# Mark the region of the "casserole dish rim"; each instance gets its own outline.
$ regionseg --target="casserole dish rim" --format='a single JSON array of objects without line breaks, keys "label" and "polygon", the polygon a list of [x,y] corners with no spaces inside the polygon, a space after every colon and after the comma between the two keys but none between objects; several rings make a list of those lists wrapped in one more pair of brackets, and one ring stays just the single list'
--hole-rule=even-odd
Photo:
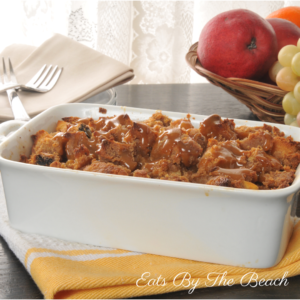
[{"label": "casserole dish rim", "polygon": [[[179,186],[189,188],[221,191],[227,193],[232,191],[243,194],[266,197],[274,196],[279,197],[290,195],[296,192],[300,189],[300,183],[295,183],[296,178],[289,187],[271,190],[257,190],[236,188],[194,183],[190,182],[183,182],[150,178],[145,178],[112,174],[84,171],[80,170],[66,169],[27,164],[9,159],[3,157],[2,153],[5,147],[16,138],[17,134],[27,126],[46,115],[62,107],[74,106],[91,107],[101,107],[106,108],[119,109],[123,111],[123,113],[127,113],[126,110],[134,111],[138,113],[149,113],[149,116],[158,111],[168,116],[168,114],[176,114],[180,117],[186,117],[188,114],[192,118],[196,116],[204,119],[209,116],[204,115],[157,110],[141,108],[136,108],[124,106],[114,106],[95,103],[69,103],[67,104],[62,104],[51,107],[30,120],[7,138],[0,146],[0,161],[6,164],[11,164],[15,167],[27,168],[39,171],[54,172],[66,172],[72,174],[81,174],[81,176],[101,176],[121,179],[123,180],[148,182],[157,185]],[[249,123],[249,125],[244,125],[251,127],[251,124],[259,122],[272,126],[285,126],[291,128],[291,126],[280,124],[276,124],[265,122],[239,119],[227,118],[231,120]],[[296,177],[300,171],[300,163],[296,170]],[[224,119],[227,117],[222,117],[220,118]],[[252,126],[258,126],[257,124]]]}]

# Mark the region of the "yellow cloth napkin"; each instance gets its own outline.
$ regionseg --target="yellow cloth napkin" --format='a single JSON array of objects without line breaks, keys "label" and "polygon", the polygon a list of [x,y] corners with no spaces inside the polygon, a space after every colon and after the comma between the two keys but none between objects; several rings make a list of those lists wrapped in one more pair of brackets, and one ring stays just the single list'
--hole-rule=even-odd
[{"label": "yellow cloth napkin", "polygon": [[280,263],[274,267],[265,269],[254,269],[228,266],[140,253],[116,249],[92,246],[78,243],[72,243],[40,235],[23,233],[10,227],[7,214],[2,185],[0,183],[0,232],[12,250],[24,265],[46,298],[124,298],[165,293],[183,290],[187,290],[187,295],[193,292],[195,288],[223,285],[225,281],[228,285],[239,284],[247,285],[252,277],[252,286],[259,284],[259,280],[263,279],[268,282],[261,281],[261,284],[286,286],[288,282],[286,278],[300,274],[300,221],[296,224],[286,252]]},{"label": "yellow cloth napkin", "polygon": [[[60,34],[55,34],[54,36],[43,43],[40,47],[36,48],[31,46],[15,44],[5,48],[1,54],[1,57],[10,57],[17,77],[18,83],[26,84],[41,68],[44,64],[51,65],[57,65],[63,67],[63,71],[58,82],[50,92],[46,93],[18,92],[19,96],[28,114],[32,117],[52,106],[65,103],[75,102],[79,102],[112,87],[122,84],[132,79],[134,76],[133,70],[127,66],[90,48]],[[14,118],[5,92],[0,94],[0,122]]]}]

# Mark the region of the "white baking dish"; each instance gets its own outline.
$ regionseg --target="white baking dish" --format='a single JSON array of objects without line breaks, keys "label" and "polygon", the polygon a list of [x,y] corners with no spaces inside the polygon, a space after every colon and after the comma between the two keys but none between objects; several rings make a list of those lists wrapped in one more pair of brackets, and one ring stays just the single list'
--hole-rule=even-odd
[{"label": "white baking dish", "polygon": [[[279,262],[285,252],[292,230],[295,218],[295,210],[300,184],[299,167],[294,182],[290,187],[278,190],[262,191],[238,189],[189,183],[130,177],[53,168],[22,163],[18,162],[21,154],[29,155],[32,143],[31,135],[42,129],[54,131],[56,122],[63,117],[71,116],[99,118],[99,107],[106,107],[108,116],[126,112],[134,120],[146,119],[153,114],[153,110],[140,109],[92,104],[68,104],[50,108],[27,123],[0,145],[0,166],[11,226],[25,232],[42,234],[72,241],[162,255],[230,265],[261,268],[271,267]],[[300,129],[278,124],[280,130],[300,141]],[[235,120],[237,125],[262,126],[261,122]],[[196,127],[206,116],[192,115],[192,121]],[[187,114],[163,112],[173,119],[185,117]]]}]

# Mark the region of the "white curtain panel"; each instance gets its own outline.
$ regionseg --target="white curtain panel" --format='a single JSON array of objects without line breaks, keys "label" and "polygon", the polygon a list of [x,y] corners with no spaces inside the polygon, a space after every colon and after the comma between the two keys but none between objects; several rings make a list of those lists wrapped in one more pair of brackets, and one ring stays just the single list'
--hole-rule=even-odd
[{"label": "white curtain panel", "polygon": [[192,44],[198,40],[201,31],[205,24],[213,17],[222,12],[233,9],[242,8],[251,10],[264,17],[273,11],[285,6],[300,6],[300,1],[108,1],[86,0],[82,1],[60,0],[11,0],[7,1],[1,0],[0,5],[0,23],[1,29],[0,50],[13,43],[23,43],[38,46],[55,32],[66,35],[77,41],[95,49],[107,55],[132,67],[135,71],[136,77],[130,83],[137,84],[182,83],[204,82],[206,80],[190,70],[185,61],[185,55]]}]

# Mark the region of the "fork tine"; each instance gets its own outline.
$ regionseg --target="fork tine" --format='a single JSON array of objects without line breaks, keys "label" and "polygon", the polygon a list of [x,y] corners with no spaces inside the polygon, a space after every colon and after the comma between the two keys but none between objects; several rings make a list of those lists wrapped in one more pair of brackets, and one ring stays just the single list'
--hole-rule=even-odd
[{"label": "fork tine", "polygon": [[58,67],[59,66],[55,66],[51,72],[47,77],[43,83],[38,87],[40,88],[48,88],[47,85],[49,83]]},{"label": "fork tine", "polygon": [[6,70],[6,67],[4,58],[2,56],[3,71],[3,73],[4,83],[8,83],[9,81]]},{"label": "fork tine", "polygon": [[44,80],[47,75],[51,69],[52,67],[52,65],[50,65],[46,70],[40,77],[33,85],[33,87],[38,88]]},{"label": "fork tine", "polygon": [[60,76],[63,69],[64,68],[62,68],[58,70],[52,79],[47,86],[47,89],[50,90],[52,89],[58,80]]},{"label": "fork tine", "polygon": [[10,71],[10,80],[15,83],[17,83],[17,79],[16,79],[14,71],[12,65],[10,58],[8,58]]},{"label": "fork tine", "polygon": [[45,64],[34,76],[26,85],[29,86],[33,86],[34,84],[40,77],[47,65]]}]

